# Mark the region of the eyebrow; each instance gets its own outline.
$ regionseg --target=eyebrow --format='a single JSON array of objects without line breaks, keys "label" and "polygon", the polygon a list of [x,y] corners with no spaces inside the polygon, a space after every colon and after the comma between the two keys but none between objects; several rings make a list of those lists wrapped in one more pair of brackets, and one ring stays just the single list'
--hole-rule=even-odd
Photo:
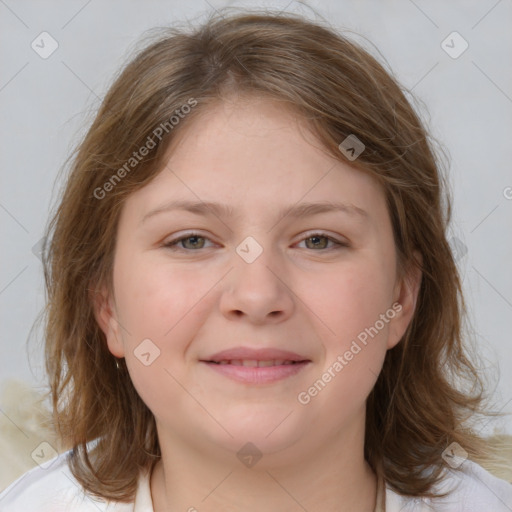
[{"label": "eyebrow", "polygon": [[[234,214],[233,208],[223,203],[199,201],[179,200],[173,200],[157,207],[144,215],[139,223],[142,224],[152,217],[164,212],[168,212],[176,210],[181,210],[205,216],[209,216],[213,215],[223,218],[232,218]],[[323,201],[312,203],[303,203],[295,204],[282,208],[279,213],[279,219],[290,216],[295,218],[305,216],[309,216],[336,211],[345,213],[351,216],[366,219],[369,217],[368,212],[355,205],[341,202]]]}]

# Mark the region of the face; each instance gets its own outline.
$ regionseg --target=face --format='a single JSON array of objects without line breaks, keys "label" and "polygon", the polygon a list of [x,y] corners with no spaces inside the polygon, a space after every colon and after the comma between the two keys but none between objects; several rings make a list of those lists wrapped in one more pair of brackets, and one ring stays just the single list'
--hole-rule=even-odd
[{"label": "face", "polygon": [[[364,435],[364,403],[378,376],[387,350],[397,344],[412,316],[418,285],[398,280],[393,233],[383,191],[372,177],[329,156],[295,115],[269,100],[237,100],[216,106],[193,121],[170,148],[166,165],[153,180],[126,200],[119,223],[114,266],[114,293],[97,308],[97,319],[105,332],[111,354],[124,358],[135,387],[156,418],[159,436],[213,451],[236,452],[249,441],[265,454],[295,455],[315,451],[329,442]],[[221,206],[204,209],[205,203],[215,203]]]}]

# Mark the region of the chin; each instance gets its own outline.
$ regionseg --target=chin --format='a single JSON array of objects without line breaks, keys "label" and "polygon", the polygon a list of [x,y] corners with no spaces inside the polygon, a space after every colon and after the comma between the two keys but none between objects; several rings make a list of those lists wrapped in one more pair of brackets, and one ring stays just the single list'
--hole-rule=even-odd
[{"label": "chin", "polygon": [[287,452],[292,452],[297,442],[304,439],[306,428],[297,423],[298,417],[297,411],[290,408],[285,410],[282,406],[256,405],[249,407],[231,408],[232,413],[217,419],[229,432],[233,437],[228,436],[222,429],[216,429],[212,437],[208,436],[215,443],[236,455],[244,455],[244,450],[249,452],[253,450],[262,456],[258,466],[262,466],[264,461],[276,463],[284,458]]}]

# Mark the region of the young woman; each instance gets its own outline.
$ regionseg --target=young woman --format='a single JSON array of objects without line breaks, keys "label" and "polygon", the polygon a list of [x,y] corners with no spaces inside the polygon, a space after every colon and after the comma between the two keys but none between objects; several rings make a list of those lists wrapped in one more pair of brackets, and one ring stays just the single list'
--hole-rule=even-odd
[{"label": "young woman", "polygon": [[394,78],[367,52],[330,28],[287,14],[241,14],[215,17],[193,31],[171,30],[136,56],[114,82],[76,156],[61,202],[49,226],[45,273],[48,292],[46,351],[56,426],[70,450],[24,475],[0,496],[2,511],[304,511],[312,512],[501,511],[512,511],[512,485],[483,469],[487,444],[467,422],[484,408],[482,383],[462,341],[464,305],[458,273],[445,234],[451,211],[438,160],[423,125]]}]

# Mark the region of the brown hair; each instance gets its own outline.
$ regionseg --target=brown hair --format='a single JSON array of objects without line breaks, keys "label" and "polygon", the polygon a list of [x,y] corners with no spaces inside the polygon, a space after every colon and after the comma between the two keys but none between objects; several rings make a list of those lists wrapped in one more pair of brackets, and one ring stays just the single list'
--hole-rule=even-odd
[{"label": "brown hair", "polygon": [[[449,198],[432,141],[396,79],[364,49],[325,24],[308,21],[294,14],[245,13],[226,16],[216,15],[194,30],[169,28],[128,63],[109,90],[85,138],[78,147],[61,201],[47,228],[48,247],[43,258],[48,299],[46,317],[46,362],[56,426],[60,435],[73,450],[69,466],[80,483],[94,495],[125,501],[133,498],[140,469],[151,468],[160,455],[154,417],[134,389],[123,359],[118,370],[93,313],[94,292],[104,285],[112,291],[112,270],[118,220],[125,198],[151,181],[161,168],[163,155],[176,134],[226,93],[247,93],[283,101],[306,119],[323,146],[338,159],[372,175],[383,185],[393,227],[399,266],[404,275],[409,265],[421,265],[422,281],[415,314],[401,342],[387,352],[382,370],[367,402],[365,458],[398,493],[416,496],[432,496],[432,485],[440,479],[443,466],[442,452],[451,442],[458,442],[475,460],[485,455],[484,441],[465,421],[483,410],[483,384],[462,342],[464,303],[458,271],[445,235],[451,214]],[[350,162],[337,146],[352,134],[366,145],[362,155]],[[148,149],[144,158],[133,157],[143,145]],[[422,253],[422,264],[413,259],[414,249]]]}]

